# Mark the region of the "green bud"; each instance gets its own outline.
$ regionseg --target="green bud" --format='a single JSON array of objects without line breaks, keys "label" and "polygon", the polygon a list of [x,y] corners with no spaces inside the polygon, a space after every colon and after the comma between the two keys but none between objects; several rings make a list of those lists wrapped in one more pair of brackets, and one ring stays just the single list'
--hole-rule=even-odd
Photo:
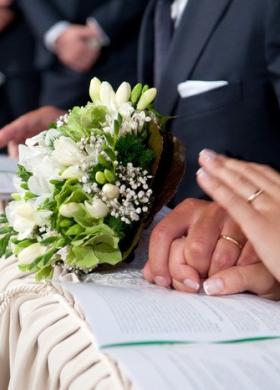
[{"label": "green bud", "polygon": [[95,176],[95,179],[97,183],[102,185],[106,183],[106,178],[103,172],[99,171],[98,171]]},{"label": "green bud", "polygon": [[105,169],[104,174],[107,181],[111,183],[115,182],[115,176],[113,172],[107,169]]},{"label": "green bud", "polygon": [[145,84],[142,90],[142,95],[147,91],[149,90],[149,86],[146,84]]},{"label": "green bud", "polygon": [[142,111],[146,109],[155,99],[157,94],[157,89],[155,88],[150,88],[152,89],[148,89],[145,93],[143,93],[137,105],[137,109],[140,111]]},{"label": "green bud", "polygon": [[142,84],[140,83],[138,83],[133,89],[131,93],[131,95],[130,99],[132,103],[132,104],[136,104],[138,101],[141,95],[142,91]]},{"label": "green bud", "polygon": [[99,164],[103,165],[105,167],[110,167],[110,163],[101,155],[100,156],[99,154],[98,159]]}]

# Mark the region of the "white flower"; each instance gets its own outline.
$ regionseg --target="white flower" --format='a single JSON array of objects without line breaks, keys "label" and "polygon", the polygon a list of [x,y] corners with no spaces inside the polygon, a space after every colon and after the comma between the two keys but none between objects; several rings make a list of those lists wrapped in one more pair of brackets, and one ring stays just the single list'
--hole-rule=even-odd
[{"label": "white flower", "polygon": [[31,192],[36,195],[40,196],[46,194],[51,194],[50,186],[48,181],[43,177],[41,177],[31,176],[28,180],[28,187],[30,191]]},{"label": "white flower", "polygon": [[110,83],[106,82],[102,82],[100,88],[100,99],[102,104],[108,107],[114,106],[115,100],[115,93]]},{"label": "white flower", "polygon": [[79,167],[78,165],[73,165],[65,169],[61,175],[62,178],[65,179],[78,179],[82,177],[83,173]]},{"label": "white flower", "polygon": [[79,211],[80,207],[78,203],[77,203],[71,202],[73,203],[68,203],[61,206],[59,210],[59,213],[63,216],[67,218],[71,218]]},{"label": "white flower", "polygon": [[123,82],[119,87],[116,93],[116,102],[119,108],[121,105],[128,102],[131,94],[131,87],[129,83],[125,82]]},{"label": "white flower", "polygon": [[91,81],[89,90],[89,94],[93,102],[96,103],[100,101],[100,92],[101,82],[98,78],[94,77]]},{"label": "white flower", "polygon": [[104,218],[108,215],[109,211],[109,210],[105,203],[103,202],[99,199],[94,199],[92,203],[90,205],[90,203],[86,201],[85,203],[85,207],[88,213],[95,219]]},{"label": "white flower", "polygon": [[43,255],[47,252],[47,248],[37,243],[35,243],[24,249],[18,254],[18,262],[21,264],[27,264],[25,265],[31,264],[39,257]]},{"label": "white flower", "polygon": [[150,89],[149,89],[145,92],[144,92],[139,101],[137,105],[137,109],[140,111],[145,110],[155,99],[157,94],[157,90],[156,88],[152,88]]},{"label": "white flower", "polygon": [[61,136],[61,133],[56,129],[49,129],[45,134],[45,142],[47,146],[51,146],[55,140]]},{"label": "white flower", "polygon": [[119,188],[115,185],[107,183],[107,184],[104,185],[102,189],[103,194],[110,200],[111,200],[118,197],[120,193]]},{"label": "white flower", "polygon": [[63,136],[54,141],[54,148],[55,148],[52,154],[52,156],[56,161],[62,165],[66,166],[70,166],[80,164],[83,160],[85,156],[83,154],[80,150],[78,146],[72,139],[68,137]]},{"label": "white flower", "polygon": [[46,132],[42,132],[37,135],[31,138],[26,139],[25,144],[30,147],[37,145],[44,145],[44,136]]},{"label": "white flower", "polygon": [[35,226],[44,226],[49,224],[49,218],[52,213],[46,210],[36,210],[35,201],[15,201],[9,203],[5,210],[8,221],[15,231],[19,233],[19,239],[24,239],[31,235]]}]

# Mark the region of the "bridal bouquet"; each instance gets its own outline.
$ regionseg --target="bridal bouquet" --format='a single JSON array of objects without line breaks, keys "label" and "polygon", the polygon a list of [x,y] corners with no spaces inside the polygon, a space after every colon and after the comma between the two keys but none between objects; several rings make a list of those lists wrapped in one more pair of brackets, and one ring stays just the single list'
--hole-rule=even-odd
[{"label": "bridal bouquet", "polygon": [[19,162],[15,185],[17,190],[0,219],[0,257],[17,256],[20,270],[24,272],[35,272],[37,280],[51,278],[55,267],[59,266],[67,271],[85,275],[101,266],[114,266],[130,258],[140,238],[142,231],[161,207],[172,198],[184,172],[184,151],[180,144],[168,131],[164,130],[165,119],[154,110],[152,105],[157,93],[156,89],[138,84],[131,90],[131,86],[124,81],[115,93],[110,84],[94,78],[90,85],[90,96],[92,101],[83,107],[75,107],[62,117],[46,131],[26,141],[26,144],[19,147]]}]

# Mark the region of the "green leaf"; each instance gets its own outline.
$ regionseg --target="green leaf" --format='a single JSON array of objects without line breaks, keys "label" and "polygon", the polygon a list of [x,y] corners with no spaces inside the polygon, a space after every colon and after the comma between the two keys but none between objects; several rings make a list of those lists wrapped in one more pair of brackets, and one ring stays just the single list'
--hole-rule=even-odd
[{"label": "green leaf", "polygon": [[41,269],[35,275],[35,280],[38,282],[43,281],[41,280],[51,279],[53,274],[53,267],[50,265],[47,266]]},{"label": "green leaf", "polygon": [[27,182],[32,175],[32,173],[28,172],[24,166],[19,164],[18,163],[17,169],[17,173],[16,171],[17,176],[21,178],[22,181]]},{"label": "green leaf", "polygon": [[115,265],[122,261],[122,255],[119,249],[120,248],[115,248],[105,243],[98,243],[94,248],[94,252],[99,261],[100,264],[106,264]]},{"label": "green leaf", "polygon": [[88,247],[84,246],[86,247],[75,247],[69,252],[72,253],[68,256],[67,261],[68,264],[75,265],[82,268],[87,269],[89,269],[97,266],[99,262],[99,260],[92,249],[92,248]]}]

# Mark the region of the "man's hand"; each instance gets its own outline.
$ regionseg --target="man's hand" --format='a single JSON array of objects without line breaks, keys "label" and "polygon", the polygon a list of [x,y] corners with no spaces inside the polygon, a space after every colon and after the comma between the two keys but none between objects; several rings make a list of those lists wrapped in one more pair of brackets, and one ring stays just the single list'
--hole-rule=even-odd
[{"label": "man's hand", "polygon": [[4,31],[14,20],[15,18],[15,13],[11,10],[7,8],[0,8],[0,33]]},{"label": "man's hand", "polygon": [[96,39],[98,39],[98,32],[96,28],[92,25],[71,25],[57,38],[55,45],[55,52],[62,63],[71,69],[78,72],[84,72],[90,70],[100,56],[100,49],[97,45],[95,46],[91,43]]},{"label": "man's hand", "polygon": [[0,148],[3,147],[8,146],[9,154],[11,157],[16,158],[18,157],[18,145],[24,143],[26,139],[33,136],[42,131],[47,129],[49,124],[57,119],[61,115],[65,112],[53,106],[47,106],[28,113],[20,117],[0,130]]},{"label": "man's hand", "polygon": [[[250,246],[241,230],[232,220],[224,210],[215,203],[200,200],[188,199],[175,208],[167,217],[163,219],[153,231],[150,239],[149,258],[144,270],[144,275],[147,280],[168,288],[171,284],[178,290],[189,292],[198,291],[204,279],[220,271],[231,267],[236,264],[251,264],[257,262],[258,258]],[[242,248],[230,241],[221,238],[221,234],[234,238]]]}]

